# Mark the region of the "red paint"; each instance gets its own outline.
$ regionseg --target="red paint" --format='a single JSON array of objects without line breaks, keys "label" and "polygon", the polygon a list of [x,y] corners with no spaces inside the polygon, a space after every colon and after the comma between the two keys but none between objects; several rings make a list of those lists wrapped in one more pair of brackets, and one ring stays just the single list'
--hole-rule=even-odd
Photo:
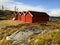
[{"label": "red paint", "polygon": [[33,17],[33,22],[45,22],[49,21],[49,17],[43,16],[45,17],[41,16],[42,17],[38,16],[34,16],[36,17]]},{"label": "red paint", "polygon": [[29,12],[25,13],[27,14],[24,13],[20,14],[22,13],[14,14],[15,19],[18,20],[23,21],[27,23],[31,23],[40,22],[45,22],[49,21],[49,17],[46,13],[45,15],[41,14],[39,16],[35,15],[36,16],[33,15]]},{"label": "red paint", "polygon": [[29,12],[28,14],[27,12],[26,17],[26,23],[32,23],[32,17]]},{"label": "red paint", "polygon": [[18,13],[18,20],[22,21],[21,20],[21,15],[22,14]]},{"label": "red paint", "polygon": [[26,22],[29,23],[41,22],[45,22],[49,21],[49,17],[48,16],[44,16],[40,15],[41,16],[33,16],[29,11],[26,15]]},{"label": "red paint", "polygon": [[23,12],[21,15],[21,21],[24,21],[25,23],[25,14]]}]

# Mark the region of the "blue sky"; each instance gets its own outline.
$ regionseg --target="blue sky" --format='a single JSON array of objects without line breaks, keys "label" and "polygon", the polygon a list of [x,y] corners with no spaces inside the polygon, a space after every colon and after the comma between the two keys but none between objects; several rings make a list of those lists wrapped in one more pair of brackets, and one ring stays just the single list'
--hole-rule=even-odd
[{"label": "blue sky", "polygon": [[46,12],[47,13],[51,16],[60,16],[60,0],[3,0],[5,1],[1,0],[0,1],[0,9],[2,9],[2,4],[4,6],[4,10],[15,10],[14,7],[16,6],[16,11],[26,11],[30,10],[42,12]]},{"label": "blue sky", "polygon": [[40,5],[41,7],[41,5],[48,9],[59,8],[60,8],[60,0],[16,0],[14,1],[21,2],[27,5],[36,6]]}]

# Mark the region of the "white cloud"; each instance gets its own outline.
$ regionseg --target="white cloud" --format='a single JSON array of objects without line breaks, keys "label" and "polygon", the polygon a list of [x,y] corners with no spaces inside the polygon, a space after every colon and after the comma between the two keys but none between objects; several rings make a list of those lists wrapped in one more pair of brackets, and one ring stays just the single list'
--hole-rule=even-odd
[{"label": "white cloud", "polygon": [[0,0],[0,5],[6,3],[4,2],[9,2],[11,0]]},{"label": "white cloud", "polygon": [[3,4],[5,9],[10,10],[14,10],[14,8],[15,4],[19,12],[20,11],[26,11],[30,10],[39,11],[45,11],[45,9],[43,7],[35,6],[36,7],[32,6],[26,5],[20,2],[16,2],[12,0],[6,0],[2,1],[2,0],[0,2],[3,2],[1,3],[0,4],[2,5]]},{"label": "white cloud", "polygon": [[44,11],[46,10],[42,7],[34,6],[36,7],[27,5],[22,4],[24,5],[19,5],[16,7],[20,10],[18,11],[26,11],[30,10],[35,11]]},{"label": "white cloud", "polygon": [[60,16],[60,9],[53,9],[48,13],[52,16]]},{"label": "white cloud", "polygon": [[10,0],[0,0],[0,8],[1,10],[1,6],[5,4],[7,2],[12,1]]},{"label": "white cloud", "polygon": [[48,10],[46,9],[42,6],[31,6],[24,4],[20,2],[18,2],[11,0],[0,0],[0,10],[1,8],[2,3],[4,5],[4,9],[10,10],[14,10],[15,5],[19,12],[20,11],[29,11],[27,10],[38,11],[46,12],[51,16],[60,16],[60,9],[53,9],[49,10],[51,9]]}]

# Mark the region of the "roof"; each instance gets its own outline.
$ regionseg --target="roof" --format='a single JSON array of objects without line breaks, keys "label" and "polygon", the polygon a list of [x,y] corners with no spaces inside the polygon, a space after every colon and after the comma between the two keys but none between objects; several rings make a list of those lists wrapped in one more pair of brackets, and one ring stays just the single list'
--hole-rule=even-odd
[{"label": "roof", "polygon": [[49,18],[49,15],[47,13],[43,12],[32,11],[28,11],[34,16],[48,16]]},{"label": "roof", "polygon": [[26,11],[23,11],[23,13],[26,13]]},{"label": "roof", "polygon": [[15,12],[13,13],[17,15],[23,13],[21,12]]},{"label": "roof", "polygon": [[20,14],[20,16],[22,12],[18,12],[17,15]]},{"label": "roof", "polygon": [[24,14],[25,16],[26,12],[24,10],[21,14],[21,15]]},{"label": "roof", "polygon": [[21,13],[23,12],[18,12]]}]

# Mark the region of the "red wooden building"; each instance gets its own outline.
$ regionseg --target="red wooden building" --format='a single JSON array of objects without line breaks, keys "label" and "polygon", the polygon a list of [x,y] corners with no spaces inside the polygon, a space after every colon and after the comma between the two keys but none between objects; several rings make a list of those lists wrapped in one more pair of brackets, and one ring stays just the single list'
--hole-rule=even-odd
[{"label": "red wooden building", "polygon": [[31,11],[27,12],[25,16],[26,16],[26,22],[29,23],[40,22],[45,22],[49,21],[49,15],[47,13],[43,12],[38,12],[34,11]]},{"label": "red wooden building", "polygon": [[22,21],[21,20],[21,12],[17,13],[18,16],[18,20]]},{"label": "red wooden building", "polygon": [[25,23],[25,13],[23,11],[21,14],[21,21],[24,21]]},{"label": "red wooden building", "polygon": [[15,19],[18,20],[23,21],[27,23],[31,23],[38,22],[45,22],[49,21],[49,15],[47,13],[43,12],[32,11],[28,11],[26,14],[26,12],[18,13],[14,14]]}]

